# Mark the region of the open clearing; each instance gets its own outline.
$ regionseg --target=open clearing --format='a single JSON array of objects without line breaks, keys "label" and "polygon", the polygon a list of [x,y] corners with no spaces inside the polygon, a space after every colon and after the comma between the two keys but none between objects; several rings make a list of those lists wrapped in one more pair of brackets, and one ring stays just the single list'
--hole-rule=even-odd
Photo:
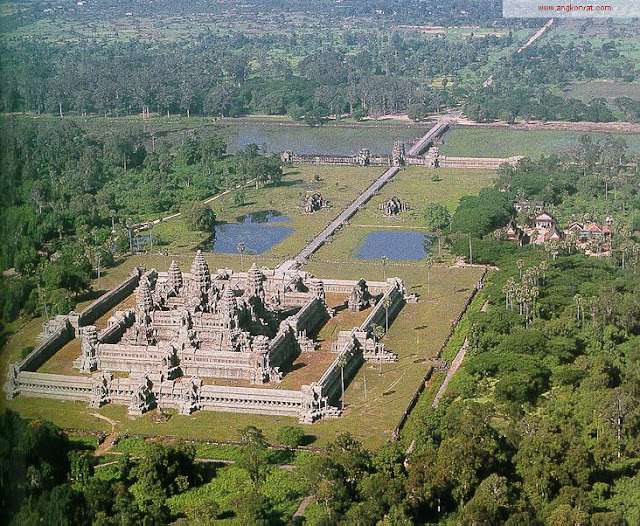
[{"label": "open clearing", "polygon": [[602,97],[608,100],[608,102],[612,102],[619,97],[628,97],[636,100],[640,98],[640,83],[636,82],[631,83],[606,81],[591,81],[572,84],[565,90],[564,95],[567,98],[576,98],[588,103],[593,99]]},{"label": "open clearing", "polygon": [[[422,217],[422,210],[425,204],[431,202],[441,204],[447,207],[450,213],[454,213],[461,197],[467,195],[475,195],[483,188],[491,185],[495,176],[495,170],[475,170],[455,168],[443,168],[436,170],[419,167],[407,167],[392,178],[390,182],[381,189],[379,195],[374,196],[366,205],[364,209],[359,212],[351,219],[350,223],[360,225],[417,226],[425,226]],[[378,207],[394,195],[407,202],[409,210],[394,217],[386,217]],[[436,175],[440,180],[434,181]]]},{"label": "open clearing", "polygon": [[[555,130],[523,130],[499,128],[477,127],[458,127],[451,130],[444,136],[444,145],[440,147],[440,154],[447,156],[493,157],[505,157],[519,155],[528,156],[535,160],[544,155],[571,153],[575,151],[583,132]],[[640,151],[640,134],[621,134],[615,136],[624,138],[630,150]],[[589,133],[596,139],[604,139],[608,134]]]}]

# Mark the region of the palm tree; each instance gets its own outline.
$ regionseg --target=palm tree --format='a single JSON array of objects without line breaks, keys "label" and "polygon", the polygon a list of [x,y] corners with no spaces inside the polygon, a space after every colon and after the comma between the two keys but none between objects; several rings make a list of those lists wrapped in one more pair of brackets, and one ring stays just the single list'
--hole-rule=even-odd
[{"label": "palm tree", "polygon": [[386,256],[382,256],[381,259],[381,263],[383,270],[383,281],[386,281],[386,267],[388,263],[389,258]]},{"label": "palm tree", "polygon": [[430,297],[430,276],[431,268],[433,267],[434,263],[434,259],[431,257],[429,257],[426,262],[427,270],[427,299],[431,298]]},{"label": "palm tree", "polygon": [[388,332],[389,328],[389,309],[392,304],[391,298],[387,295],[383,298],[382,302],[383,306],[385,309],[385,332]]},{"label": "palm tree", "polygon": [[516,283],[514,278],[509,278],[506,283],[503,289],[503,293],[505,293],[505,306],[507,310],[513,311],[513,302],[514,296],[516,289]]},{"label": "palm tree", "polygon": [[377,341],[381,340],[385,333],[383,328],[379,325],[373,325],[371,328],[371,333],[373,336]]},{"label": "palm tree", "polygon": [[518,259],[517,262],[517,266],[519,270],[519,278],[522,279],[522,270],[524,266],[524,263],[522,259]]},{"label": "palm tree", "polygon": [[242,272],[244,268],[243,263],[243,253],[245,252],[246,248],[245,244],[243,242],[239,242],[237,246],[237,249],[240,255],[241,269]]},{"label": "palm tree", "polygon": [[344,355],[340,355],[338,358],[338,364],[341,369],[341,389],[342,393],[341,400],[341,405],[343,411],[345,406],[344,399],[344,394],[345,390],[344,383],[344,369],[347,363],[346,357]]},{"label": "palm tree", "polygon": [[[376,341],[380,341],[384,335],[386,333],[385,332],[382,326],[378,325],[373,325],[371,328],[371,332]],[[382,374],[382,360],[380,356],[378,360],[379,364],[379,374]]]},{"label": "palm tree", "polygon": [[546,272],[548,268],[548,264],[546,259],[540,262],[539,268],[542,274],[542,283],[543,287],[545,286],[546,276]]}]

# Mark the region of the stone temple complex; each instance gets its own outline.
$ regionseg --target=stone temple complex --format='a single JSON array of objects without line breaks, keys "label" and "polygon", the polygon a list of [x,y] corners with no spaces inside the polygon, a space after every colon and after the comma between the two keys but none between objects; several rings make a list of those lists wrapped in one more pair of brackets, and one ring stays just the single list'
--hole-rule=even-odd
[{"label": "stone temple complex", "polygon": [[[303,423],[311,423],[319,418],[339,416],[338,402],[341,392],[341,374],[348,382],[364,362],[395,361],[397,357],[372,336],[374,326],[381,326],[387,314],[393,319],[405,303],[405,290],[401,280],[393,277],[383,282],[360,280],[319,279],[295,268],[283,270],[252,267],[246,272],[237,273],[226,269],[211,272],[203,255],[198,251],[188,272],[183,272],[175,261],[165,273],[138,268],[127,280],[80,313],[70,313],[48,329],[43,342],[21,363],[11,365],[5,390],[10,398],[21,395],[84,401],[94,408],[110,403],[127,405],[130,414],[139,415],[155,407],[173,408],[184,414],[199,410],[242,412],[295,416]],[[356,312],[369,309],[363,322],[350,330],[341,330],[327,352],[335,354],[325,372],[314,381],[296,391],[276,388],[298,357],[319,347],[313,338],[336,313],[326,302],[327,292],[344,296],[345,309]],[[80,339],[80,352],[73,364],[77,373],[65,375],[39,372],[39,366],[75,337]],[[94,322],[126,298],[131,298],[128,308],[112,310],[105,327],[99,331]]]}]

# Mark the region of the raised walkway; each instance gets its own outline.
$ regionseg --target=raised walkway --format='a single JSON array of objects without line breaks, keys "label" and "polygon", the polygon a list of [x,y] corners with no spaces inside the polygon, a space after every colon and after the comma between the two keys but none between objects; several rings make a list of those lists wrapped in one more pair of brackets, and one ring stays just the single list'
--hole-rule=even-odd
[{"label": "raised walkway", "polygon": [[445,132],[448,128],[450,123],[450,119],[446,117],[443,117],[416,143],[408,150],[407,154],[412,157],[418,156],[433,143],[433,141]]},{"label": "raised walkway", "polygon": [[[287,260],[277,268],[281,271],[285,271],[293,268],[302,263],[314,253],[343,225],[374,195],[399,171],[400,167],[395,166],[389,168],[353,201],[328,225],[316,236],[291,260]],[[417,155],[421,152],[448,128],[450,122],[456,119],[457,114],[451,114],[442,118],[409,150],[408,155],[413,156]]]},{"label": "raised walkway", "polygon": [[[298,254],[294,259],[295,262],[301,264],[319,248],[332,234],[352,217],[362,205],[363,205],[391,179],[400,169],[400,167],[390,167],[352,202],[302,250]],[[287,265],[287,261],[282,265]]]}]

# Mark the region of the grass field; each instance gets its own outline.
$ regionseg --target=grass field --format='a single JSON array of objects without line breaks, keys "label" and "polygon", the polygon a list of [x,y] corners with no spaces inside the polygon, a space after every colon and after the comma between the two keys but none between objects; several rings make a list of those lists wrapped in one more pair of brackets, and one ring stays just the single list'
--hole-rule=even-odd
[{"label": "grass field", "polygon": [[[422,217],[422,211],[426,203],[432,202],[445,205],[453,215],[461,196],[476,194],[483,188],[491,185],[496,173],[490,170],[440,169],[435,171],[417,167],[408,167],[398,174],[351,219],[347,225],[342,227],[333,237],[330,242],[322,246],[312,257],[315,262],[353,260],[353,254],[370,232],[381,230],[416,230],[423,233],[429,233]],[[407,203],[411,209],[394,217],[386,217],[378,206],[392,196],[396,196]],[[360,261],[364,265],[378,265],[378,261]],[[433,181],[432,177],[437,174],[442,181]],[[442,250],[442,257],[447,257],[446,251]]]},{"label": "grass field", "polygon": [[[542,155],[570,153],[574,150],[581,136],[586,133],[576,131],[550,130],[520,130],[496,128],[463,127],[453,129],[447,133],[444,139],[444,145],[440,147],[440,154],[447,156],[498,157],[521,155],[537,159]],[[640,134],[625,134],[619,136],[625,139],[630,150],[640,151]],[[593,138],[604,138],[606,134],[592,133]]]},{"label": "grass field", "polygon": [[[495,175],[494,170],[470,170],[454,168],[443,168],[436,171],[419,167],[407,167],[396,175],[390,182],[381,189],[379,195],[374,196],[365,206],[349,223],[356,225],[398,226],[424,226],[421,212],[426,203],[434,202],[446,206],[451,214],[454,213],[461,197],[465,195],[475,195],[483,188],[491,185]],[[410,210],[395,217],[386,217],[378,207],[392,196],[397,196],[408,204]],[[431,180],[436,174],[441,181]]]},{"label": "grass field", "polygon": [[577,98],[585,102],[589,102],[593,99],[602,97],[606,99],[611,103],[618,97],[628,97],[634,99],[640,99],[640,83],[636,82],[632,83],[605,81],[591,81],[589,82],[583,82],[570,85],[565,91],[564,95],[568,98]]}]

